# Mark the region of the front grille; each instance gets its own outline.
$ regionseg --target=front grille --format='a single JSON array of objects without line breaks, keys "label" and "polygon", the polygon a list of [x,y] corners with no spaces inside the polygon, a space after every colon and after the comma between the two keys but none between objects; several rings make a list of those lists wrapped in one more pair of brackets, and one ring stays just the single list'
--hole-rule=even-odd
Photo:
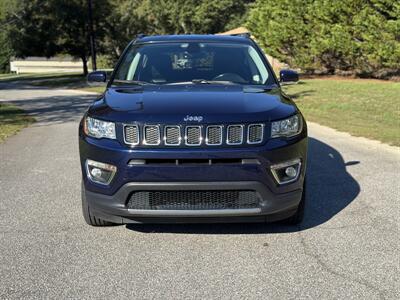
[{"label": "front grille", "polygon": [[191,191],[140,191],[132,193],[127,204],[128,209],[147,210],[205,210],[228,209],[242,209],[255,208],[259,207],[259,203],[260,199],[258,193],[254,191],[219,190],[210,190],[204,191],[195,190]]},{"label": "front grille", "polygon": [[149,145],[156,145],[160,144],[160,129],[158,125],[148,125],[144,126],[144,144]]},{"label": "front grille", "polygon": [[196,146],[197,145],[201,145],[202,140],[201,133],[201,127],[199,126],[187,126],[186,129],[186,135],[185,139],[186,141],[186,145]]},{"label": "front grille", "polygon": [[265,136],[264,132],[266,127],[265,124],[252,124],[246,125],[242,124],[220,125],[164,125],[137,125],[123,124],[123,138],[125,143],[131,146],[143,145],[146,146],[215,146],[222,145],[235,146],[256,144],[260,144],[265,141]]},{"label": "front grille", "polygon": [[209,145],[221,145],[222,143],[222,126],[208,126],[207,129],[206,140],[206,144]]},{"label": "front grille", "polygon": [[180,128],[179,126],[166,126],[165,129],[164,138],[166,146],[167,145],[179,145],[181,141],[181,137]]},{"label": "front grille", "polygon": [[124,127],[124,133],[125,143],[132,145],[138,145],[139,143],[139,130],[138,126],[134,125],[128,125]]},{"label": "front grille", "polygon": [[248,128],[248,138],[247,142],[250,144],[254,144],[259,143],[262,141],[263,137],[263,124],[250,124]]},{"label": "front grille", "polygon": [[229,127],[228,125],[227,140],[227,144],[231,145],[235,145],[240,144],[243,142],[243,125],[230,125]]}]

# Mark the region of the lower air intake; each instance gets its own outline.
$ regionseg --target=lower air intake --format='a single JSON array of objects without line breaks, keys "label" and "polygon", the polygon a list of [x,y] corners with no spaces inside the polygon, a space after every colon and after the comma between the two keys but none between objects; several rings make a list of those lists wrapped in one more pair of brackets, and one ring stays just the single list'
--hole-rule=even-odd
[{"label": "lower air intake", "polygon": [[257,192],[251,191],[222,190],[220,191],[140,191],[132,193],[127,204],[127,209],[158,210],[205,210],[228,209],[239,209],[258,208],[260,200]]}]

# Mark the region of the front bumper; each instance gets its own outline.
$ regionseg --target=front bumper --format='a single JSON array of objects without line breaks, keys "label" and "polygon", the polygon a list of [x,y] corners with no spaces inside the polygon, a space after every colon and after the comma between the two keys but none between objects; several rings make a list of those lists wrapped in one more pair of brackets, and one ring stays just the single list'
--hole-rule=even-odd
[{"label": "front bumper", "polygon": [[[85,191],[85,195],[87,203],[95,215],[105,220],[119,224],[128,223],[144,223],[148,222],[153,223],[208,222],[264,221],[274,221],[286,218],[292,215],[296,210],[301,200],[302,193],[302,189],[295,190],[287,193],[279,194],[272,193],[266,186],[259,182],[251,181],[244,181],[240,182],[162,182],[149,182],[145,183],[133,182],[125,184],[115,195],[111,196]],[[127,208],[126,203],[129,196],[132,192],[139,191],[156,191],[159,190],[167,191],[182,190],[252,190],[259,194],[261,199],[258,207],[242,209],[187,210],[154,210],[132,209]]]},{"label": "front bumper", "polygon": [[[294,214],[301,200],[307,159],[307,137],[305,133],[295,139],[285,140],[271,139],[265,145],[231,149],[226,148],[204,149],[129,149],[115,141],[107,140],[98,140],[81,135],[79,140],[83,181],[83,191],[90,209],[101,219],[119,224],[128,223],[177,223],[200,222],[228,222],[275,221],[287,218]],[[136,191],[167,191],[175,191],[188,190],[194,191],[199,190],[253,190],[260,195],[260,205],[250,209],[183,210],[137,210],[129,209],[127,204],[130,195]],[[173,159],[245,159],[259,161],[255,164],[233,164],[211,165],[191,164],[179,166],[166,164],[140,165],[129,165],[129,160],[136,159],[168,160]],[[87,159],[108,163],[116,166],[118,171],[110,185],[106,186],[93,183],[86,177],[85,164]],[[278,185],[270,170],[271,165],[289,161],[298,158],[302,161],[299,180],[288,184]]]}]

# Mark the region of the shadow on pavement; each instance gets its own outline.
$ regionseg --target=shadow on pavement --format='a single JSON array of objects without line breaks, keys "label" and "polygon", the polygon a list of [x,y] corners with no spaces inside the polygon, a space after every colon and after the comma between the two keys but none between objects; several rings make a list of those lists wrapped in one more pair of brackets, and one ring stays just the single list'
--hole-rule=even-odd
[{"label": "shadow on pavement", "polygon": [[80,120],[88,107],[96,98],[98,96],[90,94],[85,95],[75,94],[77,95],[59,96],[53,96],[41,98],[36,98],[25,100],[5,101],[8,103],[13,104],[26,111],[31,116],[35,118],[37,122],[32,126],[43,125],[56,124]]},{"label": "shadow on pavement", "polygon": [[263,223],[217,224],[133,224],[126,225],[128,229],[141,232],[175,233],[196,234],[247,234],[276,233],[295,232],[304,230],[315,227],[328,221],[344,209],[356,198],[360,191],[360,187],[357,181],[347,172],[346,167],[360,163],[356,161],[345,162],[339,152],[330,146],[314,138],[309,138],[309,145],[307,177],[307,198],[305,220],[298,226],[289,226],[282,223],[261,224]]}]

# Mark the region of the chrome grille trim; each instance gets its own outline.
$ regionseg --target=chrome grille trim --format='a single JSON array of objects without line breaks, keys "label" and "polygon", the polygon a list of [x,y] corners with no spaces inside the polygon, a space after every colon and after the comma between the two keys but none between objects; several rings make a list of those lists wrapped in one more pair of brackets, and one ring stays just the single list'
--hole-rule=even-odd
[{"label": "chrome grille trim", "polygon": [[[206,132],[206,145],[216,146],[218,145],[222,145],[223,133],[223,126],[219,125],[211,125],[207,127]],[[217,132],[211,133],[210,135],[210,129],[213,130],[217,129]],[[214,139],[218,138],[217,139],[217,140]]]},{"label": "chrome grille trim", "polygon": [[[227,128],[227,134],[226,143],[229,145],[239,145],[243,143],[244,127],[245,126],[240,124],[236,124],[234,125],[229,125]],[[233,135],[237,135],[236,137]]]},{"label": "chrome grille trim", "polygon": [[[182,138],[181,135],[181,130],[180,126],[170,125],[166,125],[164,128],[164,135],[163,140],[164,138],[164,144],[168,146],[179,146],[181,143]],[[170,141],[172,140],[176,140],[176,142],[175,143]],[[171,132],[171,130],[176,130],[173,132]]]},{"label": "chrome grille trim", "polygon": [[258,144],[262,142],[264,137],[264,124],[250,124],[248,125],[247,136],[247,143],[250,144]]},{"label": "chrome grille trim", "polygon": [[[200,126],[186,126],[185,133],[185,145],[190,146],[200,146],[202,143],[202,127]],[[195,131],[192,130],[194,129]]]},{"label": "chrome grille trim", "polygon": [[265,143],[265,132],[266,124],[260,123],[245,124],[217,125],[157,125],[141,125],[129,124],[121,124],[123,133],[122,139],[124,143],[132,147],[137,145],[150,146],[157,146],[161,145],[168,146],[210,146],[233,145],[251,145]]},{"label": "chrome grille trim", "polygon": [[[129,145],[135,146],[139,144],[140,142],[140,135],[139,126],[135,125],[130,125],[124,124],[123,127],[123,133],[124,142]],[[128,130],[130,131],[128,134]]]},{"label": "chrome grille trim", "polygon": [[159,125],[145,125],[143,128],[143,138],[144,136],[143,144],[146,145],[160,145],[161,141],[160,133],[160,129]]}]

